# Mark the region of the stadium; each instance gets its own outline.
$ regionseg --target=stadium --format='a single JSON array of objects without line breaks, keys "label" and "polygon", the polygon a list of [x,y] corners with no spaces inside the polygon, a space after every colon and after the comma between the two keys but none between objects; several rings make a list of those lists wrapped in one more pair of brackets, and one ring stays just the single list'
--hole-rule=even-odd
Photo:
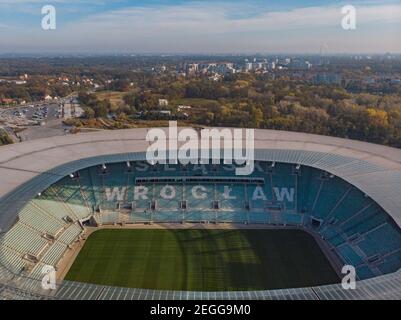
[{"label": "stadium", "polygon": [[[86,300],[139,299],[213,300],[272,299],[332,300],[355,299],[401,299],[401,150],[363,142],[299,133],[255,129],[255,170],[250,176],[236,176],[234,166],[224,164],[196,165],[150,164],[146,162],[147,129],[130,129],[55,137],[0,147],[0,299],[82,299]],[[357,281],[355,290],[344,290],[341,283],[343,265],[355,266]],[[42,285],[45,266],[53,266],[57,274],[57,287],[46,291]]]}]

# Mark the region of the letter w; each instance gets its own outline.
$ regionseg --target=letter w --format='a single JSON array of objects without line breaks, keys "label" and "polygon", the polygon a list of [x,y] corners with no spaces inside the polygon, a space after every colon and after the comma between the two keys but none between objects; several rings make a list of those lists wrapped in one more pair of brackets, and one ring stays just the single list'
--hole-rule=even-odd
[{"label": "letter w", "polygon": [[107,201],[115,201],[117,197],[117,201],[123,201],[126,193],[127,187],[123,187],[122,186],[121,191],[119,187],[114,187],[113,189],[109,188],[105,188],[106,198]]},{"label": "letter w", "polygon": [[275,186],[274,191],[277,201],[282,202],[284,202],[286,198],[287,203],[288,202],[294,202],[295,190],[294,188],[290,188],[290,190],[287,189],[289,188],[281,188],[281,190]]}]

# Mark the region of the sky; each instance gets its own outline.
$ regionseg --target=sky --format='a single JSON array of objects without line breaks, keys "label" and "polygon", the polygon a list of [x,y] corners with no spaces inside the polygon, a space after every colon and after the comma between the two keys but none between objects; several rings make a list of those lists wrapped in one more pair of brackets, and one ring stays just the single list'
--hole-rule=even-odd
[{"label": "sky", "polygon": [[[309,0],[204,0],[200,1],[166,0],[111,0],[0,0],[0,53],[78,53],[107,54],[130,53],[134,54],[149,53],[221,54],[262,53],[297,53],[318,54],[321,50],[324,54],[355,53],[401,53],[401,0],[361,0],[357,1]],[[44,5],[53,5],[56,10],[56,30],[43,30],[41,9]],[[340,24],[344,16],[340,9],[345,5],[353,5],[356,10],[356,30],[344,30]]]}]

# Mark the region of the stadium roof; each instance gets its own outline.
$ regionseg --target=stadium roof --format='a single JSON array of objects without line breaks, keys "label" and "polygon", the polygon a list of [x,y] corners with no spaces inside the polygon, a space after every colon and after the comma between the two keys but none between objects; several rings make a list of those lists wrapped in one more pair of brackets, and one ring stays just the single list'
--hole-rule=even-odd
[{"label": "stadium roof", "polygon": [[[83,168],[99,164],[123,161],[145,160],[145,152],[150,143],[145,140],[148,129],[131,129],[127,130],[103,131],[42,139],[0,147],[0,233],[8,230],[14,222],[18,212],[30,199],[64,176]],[[401,227],[401,150],[363,142],[301,133],[266,130],[255,130],[255,159],[260,160],[293,163],[319,168],[342,178],[363,191],[379,204]]]}]

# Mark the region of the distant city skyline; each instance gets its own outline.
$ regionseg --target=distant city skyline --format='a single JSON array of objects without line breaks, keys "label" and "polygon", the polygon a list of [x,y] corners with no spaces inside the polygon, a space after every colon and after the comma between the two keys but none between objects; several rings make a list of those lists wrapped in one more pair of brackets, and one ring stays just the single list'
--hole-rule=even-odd
[{"label": "distant city skyline", "polygon": [[[387,0],[350,1],[284,0],[280,2],[261,0],[237,1],[212,1],[150,0],[141,1],[67,0],[42,1],[38,0],[0,0],[0,54],[9,53],[63,53],[67,54],[78,53],[115,54],[119,53],[156,54],[164,53],[181,54],[252,54],[260,53],[303,54],[347,54],[401,53],[401,1]],[[55,6],[57,13],[57,30],[45,31],[41,28],[42,15],[41,7],[49,4]],[[341,26],[342,15],[341,7],[349,4],[355,6],[357,13],[357,30],[343,30]]]}]

